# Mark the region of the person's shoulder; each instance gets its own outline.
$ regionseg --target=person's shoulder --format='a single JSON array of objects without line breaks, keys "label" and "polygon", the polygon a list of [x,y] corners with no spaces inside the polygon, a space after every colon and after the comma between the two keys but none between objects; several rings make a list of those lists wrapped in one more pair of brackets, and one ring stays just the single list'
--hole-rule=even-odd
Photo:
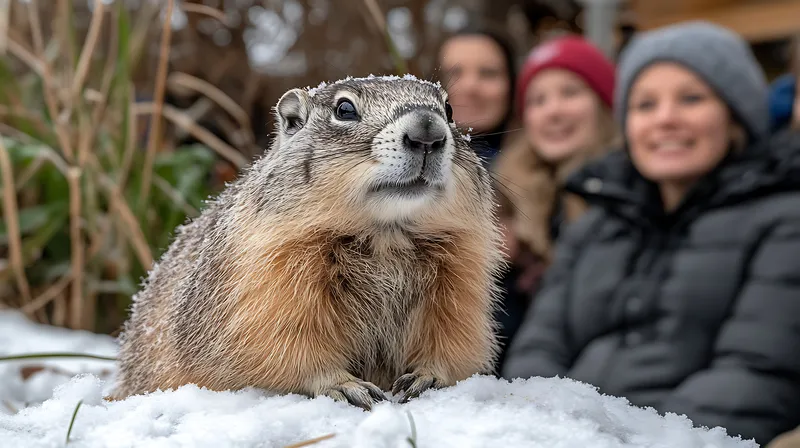
[{"label": "person's shoulder", "polygon": [[786,127],[773,133],[769,138],[765,139],[766,151],[773,157],[784,159],[784,161],[794,161],[795,164],[800,165],[800,128],[794,128]]},{"label": "person's shoulder", "polygon": [[760,150],[765,152],[769,161],[767,170],[758,174],[766,179],[762,181],[768,186],[767,194],[761,195],[752,202],[752,207],[758,210],[758,214],[762,219],[775,220],[800,220],[800,129],[787,129],[775,133],[766,140]]},{"label": "person's shoulder", "polygon": [[756,222],[763,223],[767,222],[788,221],[796,222],[800,228],[800,190],[792,189],[786,190],[780,190],[760,197],[750,203],[749,212]]}]

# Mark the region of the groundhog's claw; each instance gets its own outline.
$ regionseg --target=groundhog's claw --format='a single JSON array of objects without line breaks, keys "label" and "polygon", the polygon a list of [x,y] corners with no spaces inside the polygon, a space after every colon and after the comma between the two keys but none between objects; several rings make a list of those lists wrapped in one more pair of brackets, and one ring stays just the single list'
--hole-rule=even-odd
[{"label": "groundhog's claw", "polygon": [[399,403],[407,403],[410,399],[415,398],[428,389],[441,387],[442,382],[433,375],[409,373],[401,376],[394,382],[392,389],[392,393],[400,397]]},{"label": "groundhog's claw", "polygon": [[387,399],[382,390],[370,382],[360,381],[351,381],[333,386],[321,393],[335,400],[346,402],[366,410],[371,410],[372,405],[378,402],[384,401]]}]

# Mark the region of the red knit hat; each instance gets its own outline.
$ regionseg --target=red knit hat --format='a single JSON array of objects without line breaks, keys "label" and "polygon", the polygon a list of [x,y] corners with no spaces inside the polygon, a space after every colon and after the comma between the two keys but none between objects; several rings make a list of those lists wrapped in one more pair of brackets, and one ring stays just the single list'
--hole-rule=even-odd
[{"label": "red knit hat", "polygon": [[603,102],[610,108],[612,107],[615,76],[615,66],[595,45],[580,36],[570,35],[553,39],[537,46],[529,54],[523,66],[517,79],[517,102],[520,115],[524,109],[524,100],[529,83],[536,74],[547,68],[560,68],[573,72],[582,78],[598,95]]}]

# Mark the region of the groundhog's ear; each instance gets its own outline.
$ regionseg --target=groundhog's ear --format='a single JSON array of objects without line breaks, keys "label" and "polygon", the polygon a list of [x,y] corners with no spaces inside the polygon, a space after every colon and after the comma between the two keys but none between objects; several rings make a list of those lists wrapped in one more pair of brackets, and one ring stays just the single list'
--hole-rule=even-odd
[{"label": "groundhog's ear", "polygon": [[309,111],[309,105],[310,99],[307,92],[300,89],[291,89],[284,94],[279,100],[276,106],[276,113],[280,130],[287,135],[292,135],[299,131],[307,122]]}]

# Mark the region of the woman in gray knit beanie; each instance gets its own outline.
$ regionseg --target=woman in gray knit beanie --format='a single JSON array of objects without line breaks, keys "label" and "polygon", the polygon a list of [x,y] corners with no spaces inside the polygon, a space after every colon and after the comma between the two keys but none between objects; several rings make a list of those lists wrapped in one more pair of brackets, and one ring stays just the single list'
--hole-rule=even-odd
[{"label": "woman in gray knit beanie", "polygon": [[769,133],[768,83],[748,45],[730,30],[703,22],[690,22],[657,30],[634,39],[620,58],[618,88],[615,93],[615,114],[626,136],[627,148],[639,173],[658,183],[664,207],[675,208],[694,183],[717,166],[727,154],[732,145],[744,148],[762,139]]},{"label": "woman in gray knit beanie", "polygon": [[584,198],[592,206],[583,218],[563,231],[556,248],[556,256],[507,355],[502,374],[506,378],[559,375],[592,384],[607,394],[625,397],[635,405],[686,415],[696,426],[723,427],[729,435],[752,439],[763,445],[800,424],[800,146],[798,133],[769,134],[768,83],[747,43],[730,30],[707,22],[686,22],[639,34],[628,46],[619,59],[615,95],[615,114],[624,136],[624,148],[582,168],[569,179],[566,189]]}]

